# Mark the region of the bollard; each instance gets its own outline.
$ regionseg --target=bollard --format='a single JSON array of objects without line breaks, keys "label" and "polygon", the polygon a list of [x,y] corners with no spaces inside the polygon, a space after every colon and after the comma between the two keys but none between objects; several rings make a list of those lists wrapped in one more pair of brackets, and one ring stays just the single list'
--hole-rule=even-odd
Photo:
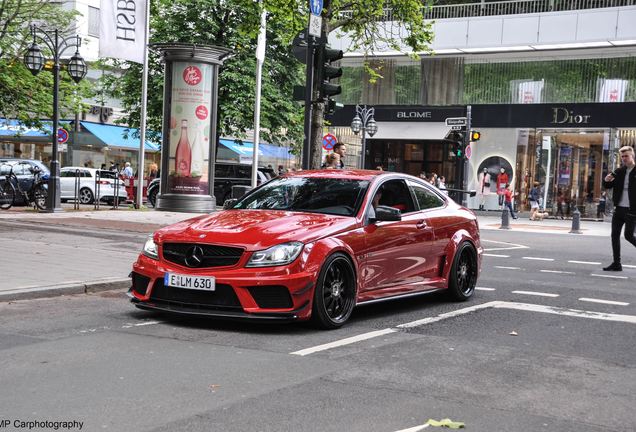
[{"label": "bollard", "polygon": [[502,216],[501,225],[498,229],[511,229],[510,224],[510,212],[509,210],[506,206],[502,211]]},{"label": "bollard", "polygon": [[75,173],[75,178],[74,191],[75,195],[74,206],[74,210],[79,210],[80,208],[79,195],[80,197],[80,170],[76,168]]},{"label": "bollard", "polygon": [[574,211],[572,214],[572,224],[571,229],[569,233],[581,234],[582,232],[580,229],[580,220],[581,214],[577,207],[575,207]]}]

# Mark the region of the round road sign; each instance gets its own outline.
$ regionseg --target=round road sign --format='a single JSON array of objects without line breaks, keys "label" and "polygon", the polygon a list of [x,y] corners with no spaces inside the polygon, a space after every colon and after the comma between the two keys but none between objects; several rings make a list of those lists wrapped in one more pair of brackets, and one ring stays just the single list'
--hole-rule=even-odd
[{"label": "round road sign", "polygon": [[465,151],[465,155],[467,159],[470,159],[472,154],[472,149],[470,144],[466,147]]},{"label": "round road sign", "polygon": [[333,150],[334,147],[337,142],[337,138],[332,134],[326,134],[325,136],[324,134],[322,141],[322,145],[323,149],[329,151]]},{"label": "round road sign", "polygon": [[69,135],[67,131],[63,128],[58,128],[57,135],[57,139],[58,143],[65,143],[68,141]]}]

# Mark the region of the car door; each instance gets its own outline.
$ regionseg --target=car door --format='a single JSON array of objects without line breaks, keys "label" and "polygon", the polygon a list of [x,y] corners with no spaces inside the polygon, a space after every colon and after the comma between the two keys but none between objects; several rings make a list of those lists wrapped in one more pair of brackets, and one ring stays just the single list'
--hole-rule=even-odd
[{"label": "car door", "polygon": [[408,180],[408,184],[419,208],[419,213],[426,222],[433,235],[432,242],[425,252],[427,257],[426,275],[430,278],[441,277],[448,245],[454,232],[453,226],[453,222],[446,211],[447,203],[445,198],[431,187],[418,182]]},{"label": "car door", "polygon": [[62,169],[60,172],[60,194],[61,198],[66,199],[73,199],[75,196],[75,183],[76,175],[74,169]]},{"label": "car door", "polygon": [[[429,265],[427,251],[433,242],[433,232],[426,220],[417,207],[405,181],[401,179],[389,179],[381,184],[370,193],[372,198],[380,189],[383,193],[378,204],[400,209],[402,213],[401,221],[387,221],[368,223],[364,229],[365,244],[361,269],[362,286],[361,290],[367,292],[367,300],[374,297],[373,291],[382,291],[385,296],[387,290],[397,295],[423,289],[427,283],[426,270]],[[367,205],[367,214],[374,214],[371,198]]]}]

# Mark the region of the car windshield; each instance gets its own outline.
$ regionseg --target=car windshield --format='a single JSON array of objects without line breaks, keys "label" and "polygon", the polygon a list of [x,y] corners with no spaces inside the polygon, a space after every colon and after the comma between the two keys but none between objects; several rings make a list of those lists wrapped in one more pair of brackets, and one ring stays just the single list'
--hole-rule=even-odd
[{"label": "car windshield", "polygon": [[238,201],[232,208],[237,209],[267,209],[310,212],[349,216],[355,215],[361,203],[369,184],[369,181],[337,178],[288,177],[290,178],[276,178]]}]

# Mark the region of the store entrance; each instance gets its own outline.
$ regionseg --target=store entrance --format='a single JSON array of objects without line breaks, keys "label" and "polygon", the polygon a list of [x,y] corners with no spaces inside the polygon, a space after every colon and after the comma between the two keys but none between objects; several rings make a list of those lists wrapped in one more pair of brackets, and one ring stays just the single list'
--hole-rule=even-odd
[{"label": "store entrance", "polygon": [[599,200],[604,191],[602,187],[603,173],[607,171],[609,152],[609,129],[589,130],[554,130],[537,130],[533,141],[531,138],[527,175],[527,180],[520,186],[523,192],[530,188],[535,180],[540,183],[545,208],[553,215],[560,217],[569,217],[576,207],[582,215],[588,217],[596,217]]},{"label": "store entrance", "polygon": [[452,188],[455,179],[456,159],[452,153],[449,144],[443,141],[423,140],[419,141],[395,140],[367,140],[368,155],[365,167],[375,169],[381,166],[383,170],[406,173],[415,176],[420,176],[423,172],[427,175],[435,173],[439,176],[444,176],[446,180],[446,186]]}]

